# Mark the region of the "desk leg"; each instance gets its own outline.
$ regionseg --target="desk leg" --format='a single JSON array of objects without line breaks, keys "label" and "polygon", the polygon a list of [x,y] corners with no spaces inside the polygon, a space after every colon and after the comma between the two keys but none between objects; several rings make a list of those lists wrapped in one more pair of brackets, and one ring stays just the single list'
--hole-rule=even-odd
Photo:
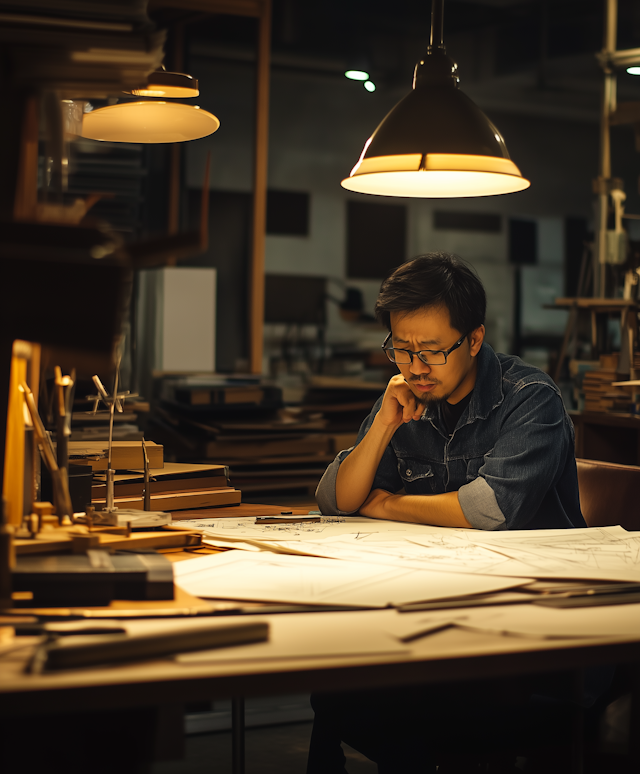
[{"label": "desk leg", "polygon": [[[573,712],[573,723],[571,745],[571,774],[583,774],[584,770],[584,725],[585,721],[583,708],[580,706],[575,706]],[[580,702],[583,696],[584,674],[582,670],[574,672],[574,690],[577,701]]]},{"label": "desk leg", "polygon": [[630,668],[631,678],[631,707],[629,727],[629,736],[628,753],[630,766],[629,771],[637,770],[640,763],[640,664],[636,663]]},{"label": "desk leg", "polygon": [[233,774],[244,774],[245,770],[245,705],[244,698],[237,697],[232,699],[232,770]]}]

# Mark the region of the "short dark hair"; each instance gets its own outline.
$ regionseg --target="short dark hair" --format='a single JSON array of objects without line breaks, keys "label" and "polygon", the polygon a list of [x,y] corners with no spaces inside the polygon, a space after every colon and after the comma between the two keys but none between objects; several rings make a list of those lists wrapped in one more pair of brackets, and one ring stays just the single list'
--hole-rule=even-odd
[{"label": "short dark hair", "polygon": [[432,252],[417,257],[399,266],[383,281],[375,307],[375,313],[378,320],[391,330],[390,317],[391,312],[411,313],[423,308],[443,306],[449,310],[451,326],[462,334],[467,334],[484,324],[486,309],[486,294],[481,281],[474,269],[459,256],[443,252]]}]

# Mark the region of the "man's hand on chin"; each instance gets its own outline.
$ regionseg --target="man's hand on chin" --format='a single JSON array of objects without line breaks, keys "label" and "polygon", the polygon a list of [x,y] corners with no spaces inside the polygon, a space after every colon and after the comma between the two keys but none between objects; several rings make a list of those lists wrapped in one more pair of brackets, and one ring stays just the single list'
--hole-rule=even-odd
[{"label": "man's hand on chin", "polygon": [[382,519],[387,518],[384,514],[384,504],[387,499],[394,496],[390,493],[381,489],[373,489],[359,509],[360,514],[367,517]]}]

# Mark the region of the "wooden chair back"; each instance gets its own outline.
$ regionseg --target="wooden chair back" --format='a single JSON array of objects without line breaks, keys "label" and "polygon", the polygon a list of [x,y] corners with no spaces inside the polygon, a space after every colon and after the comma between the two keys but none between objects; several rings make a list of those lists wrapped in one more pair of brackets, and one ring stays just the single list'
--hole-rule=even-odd
[{"label": "wooden chair back", "polygon": [[620,525],[628,530],[640,530],[640,467],[586,459],[577,459],[578,480],[582,512],[588,527],[601,526]]}]

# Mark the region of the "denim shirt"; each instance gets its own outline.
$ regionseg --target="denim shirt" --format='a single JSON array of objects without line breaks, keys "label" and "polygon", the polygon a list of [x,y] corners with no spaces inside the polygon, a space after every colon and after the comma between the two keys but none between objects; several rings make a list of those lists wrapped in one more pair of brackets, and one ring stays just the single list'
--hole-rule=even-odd
[{"label": "denim shirt", "polygon": [[[438,405],[426,407],[420,419],[399,426],[382,456],[372,486],[393,493],[403,490],[409,495],[426,495],[457,491],[460,505],[467,521],[475,528],[488,530],[586,527],[580,508],[572,422],[565,410],[559,390],[548,375],[513,356],[496,353],[484,343],[478,355],[478,370],[472,398],[458,421],[453,433],[449,436]],[[353,448],[341,452],[326,471],[316,491],[316,498],[323,513],[349,515],[337,508],[335,486],[339,466]],[[382,396],[361,426],[356,445],[364,438],[381,406]]]}]

